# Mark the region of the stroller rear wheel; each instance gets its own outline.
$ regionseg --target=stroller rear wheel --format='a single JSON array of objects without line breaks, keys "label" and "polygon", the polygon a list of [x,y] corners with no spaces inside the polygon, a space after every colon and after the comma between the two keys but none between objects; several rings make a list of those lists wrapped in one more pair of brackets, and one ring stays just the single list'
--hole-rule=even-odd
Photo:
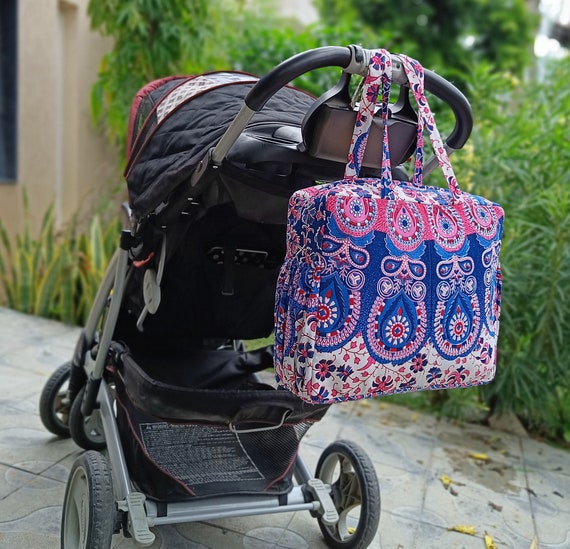
[{"label": "stroller rear wheel", "polygon": [[329,445],[321,455],[316,468],[316,477],[331,486],[331,496],[339,516],[338,522],[334,524],[326,524],[320,517],[317,521],[328,546],[334,549],[362,549],[369,546],[377,532],[380,515],[380,490],[374,467],[369,457],[358,445],[346,440],[339,440]]},{"label": "stroller rear wheel", "polygon": [[83,387],[75,398],[71,407],[69,418],[69,426],[71,437],[77,445],[86,450],[100,450],[105,449],[106,445],[99,408],[95,408],[89,417],[85,417],[81,410],[82,403],[85,391],[85,387]]},{"label": "stroller rear wheel", "polygon": [[70,434],[69,426],[70,402],[67,401],[67,387],[71,372],[71,362],[66,362],[53,372],[47,381],[41,393],[39,404],[39,410],[40,418],[45,428],[54,435],[64,438],[69,438]]},{"label": "stroller rear wheel", "polygon": [[72,467],[66,488],[62,517],[61,530],[61,549],[107,549],[111,547],[112,536],[114,532],[117,514],[114,497],[111,473],[107,460],[101,453],[94,451],[88,451],[77,458]]}]

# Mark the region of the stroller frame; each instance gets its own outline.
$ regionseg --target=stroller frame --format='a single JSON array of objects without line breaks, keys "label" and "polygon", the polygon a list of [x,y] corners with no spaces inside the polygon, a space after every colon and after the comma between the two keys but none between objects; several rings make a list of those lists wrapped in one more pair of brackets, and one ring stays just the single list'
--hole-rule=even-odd
[{"label": "stroller frame", "polygon": [[[166,503],[159,517],[157,505],[132,487],[115,417],[112,389],[103,377],[106,353],[101,351],[109,348],[123,297],[128,271],[128,248],[121,247],[113,256],[95,299],[80,340],[79,353],[84,346],[89,348],[94,344],[99,320],[108,306],[108,314],[98,344],[99,348],[96,359],[87,358],[85,368],[92,382],[99,380],[98,397],[100,419],[93,416],[97,408],[89,410],[86,406],[87,399],[83,401],[82,412],[86,420],[86,429],[93,428],[97,431],[99,421],[106,441],[118,510],[126,514],[125,524],[129,534],[142,546],[153,544],[155,537],[148,527],[214,519],[299,511],[309,511],[321,517],[325,524],[333,525],[339,521],[339,515],[330,494],[330,487],[312,475],[299,454],[296,459],[294,474],[297,484],[285,498],[280,496],[260,494],[249,495],[213,496],[205,500]],[[130,240],[130,232],[126,231],[121,238]],[[307,501],[307,492],[315,499]]]},{"label": "stroller frame", "polygon": [[[45,385],[40,401],[40,416],[47,429],[58,436],[71,436],[77,444],[88,451],[78,458],[71,471],[67,487],[62,522],[62,548],[78,547],[110,548],[112,534],[121,532],[143,546],[151,545],[156,538],[150,528],[163,525],[224,518],[307,510],[316,518],[327,543],[332,547],[365,548],[372,542],[378,527],[380,511],[380,492],[373,464],[361,448],[347,441],[336,441],[324,449],[314,476],[297,452],[292,475],[296,482],[286,494],[257,493],[253,494],[214,495],[183,501],[158,502],[133,486],[117,422],[116,391],[104,374],[110,357],[113,353],[113,339],[132,269],[132,250],[138,245],[147,221],[145,216],[126,208],[131,228],[122,230],[119,248],[114,255],[100,286],[71,361],[58,368]],[[342,121],[336,115],[322,122],[318,112],[347,92],[350,74],[365,75],[372,50],[351,46],[318,48],[297,55],[280,64],[257,82],[245,99],[243,105],[216,145],[210,148],[187,179],[169,195],[164,207],[154,213],[156,226],[165,227],[208,187],[225,159],[247,154],[247,144],[241,138],[253,115],[261,110],[274,94],[300,75],[318,68],[336,66],[342,68],[344,81],[315,102],[314,116],[308,125],[316,136],[328,133]],[[462,147],[470,135],[472,124],[470,105],[460,91],[440,77],[426,70],[426,88],[451,106],[457,124],[445,143],[449,153]],[[298,159],[314,169],[332,164],[343,167],[346,151],[319,151],[316,156],[310,155],[311,143],[304,142],[291,149],[281,143],[263,150],[265,158],[271,160],[276,156]],[[139,328],[147,314],[155,312],[160,300],[160,287],[166,254],[166,231],[157,254],[160,259],[146,290],[145,306],[137,324]],[[76,498],[89,498],[93,508],[93,499],[100,496],[109,500],[105,511],[89,509],[87,524],[72,502]],[[393,56],[394,82],[403,87],[407,82],[398,57]],[[347,515],[356,502],[362,507],[357,525]],[[338,464],[351,482],[334,481],[333,471]],[[92,482],[94,475],[103,479],[103,494],[91,493],[97,487]],[[342,124],[342,131],[352,131],[353,120]],[[425,172],[432,170],[438,162],[431,159],[425,167]],[[99,453],[106,447],[109,464]]]}]

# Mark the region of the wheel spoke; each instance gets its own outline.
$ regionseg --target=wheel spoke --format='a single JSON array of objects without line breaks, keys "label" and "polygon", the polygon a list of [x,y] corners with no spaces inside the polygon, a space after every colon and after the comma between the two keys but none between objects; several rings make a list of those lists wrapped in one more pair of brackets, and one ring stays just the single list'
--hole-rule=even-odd
[{"label": "wheel spoke", "polygon": [[359,505],[360,505],[362,498],[360,484],[356,475],[352,470],[351,472],[343,473],[339,479],[339,488],[341,500],[340,503],[342,509],[349,510]]}]

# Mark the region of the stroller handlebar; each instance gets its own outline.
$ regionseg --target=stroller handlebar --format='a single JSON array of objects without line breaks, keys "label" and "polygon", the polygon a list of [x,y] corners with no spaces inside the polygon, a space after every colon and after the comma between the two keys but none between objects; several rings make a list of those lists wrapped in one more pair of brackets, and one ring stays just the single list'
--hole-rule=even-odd
[{"label": "stroller handlebar", "polygon": [[[296,55],[281,63],[261,79],[245,98],[245,103],[252,111],[257,112],[262,109],[265,104],[277,91],[299,76],[316,69],[331,66],[341,67],[345,72],[365,76],[368,68],[369,60],[372,50],[366,50],[358,46],[327,46],[307,51]],[[432,71],[425,69],[425,86],[428,91],[445,102],[453,111],[456,123],[454,129],[446,140],[449,147],[456,149],[461,148],[470,136],[473,124],[471,108],[467,99],[454,85]],[[407,80],[401,64],[397,62],[394,64],[393,81],[398,84],[406,84]],[[397,54],[393,59],[397,61]]]},{"label": "stroller handlebar", "polygon": [[[220,163],[226,156],[230,149],[256,112],[259,112],[273,95],[296,78],[308,72],[321,68],[336,66],[351,74],[366,75],[372,50],[367,50],[359,46],[353,45],[348,47],[338,46],[328,46],[317,48],[300,53],[282,62],[259,80],[246,96],[244,105],[216,147],[210,151],[210,160],[215,164]],[[425,89],[442,100],[451,108],[455,118],[455,126],[445,142],[449,150],[460,149],[467,141],[471,133],[473,122],[470,104],[462,92],[444,78],[425,68]],[[398,84],[407,84],[407,78],[396,54],[394,60],[393,81]],[[192,178],[197,181],[200,177],[202,169],[197,169]]]}]

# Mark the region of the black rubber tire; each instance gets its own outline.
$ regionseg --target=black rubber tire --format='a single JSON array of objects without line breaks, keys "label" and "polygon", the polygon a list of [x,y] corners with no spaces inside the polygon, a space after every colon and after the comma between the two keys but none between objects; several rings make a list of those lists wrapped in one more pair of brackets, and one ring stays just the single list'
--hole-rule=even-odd
[{"label": "black rubber tire", "polygon": [[69,418],[69,424],[70,434],[75,443],[82,448],[86,450],[95,450],[99,451],[103,450],[106,446],[104,435],[100,421],[100,413],[98,409],[94,410],[92,416],[86,420],[81,410],[81,406],[86,387],[83,387],[75,398],[71,407]]},{"label": "black rubber tire", "polygon": [[[317,519],[322,533],[328,546],[334,549],[363,549],[369,546],[377,533],[380,516],[380,490],[377,476],[372,461],[360,446],[350,441],[340,440],[329,445],[320,456],[316,470],[316,477],[331,485],[331,495],[339,516],[339,521],[332,525],[325,524],[319,516]],[[359,516],[354,513],[360,508]]]},{"label": "black rubber tire", "polygon": [[39,401],[39,410],[40,418],[44,426],[48,431],[57,436],[63,438],[70,438],[69,421],[70,405],[63,402],[67,395],[67,390],[66,385],[69,380],[71,372],[71,362],[67,362],[55,370],[48,379],[42,391]]},{"label": "black rubber tire", "polygon": [[62,514],[61,529],[61,549],[110,549],[117,513],[114,496],[112,478],[108,461],[101,453],[94,451],[87,451],[77,458],[71,469],[66,488]]}]

